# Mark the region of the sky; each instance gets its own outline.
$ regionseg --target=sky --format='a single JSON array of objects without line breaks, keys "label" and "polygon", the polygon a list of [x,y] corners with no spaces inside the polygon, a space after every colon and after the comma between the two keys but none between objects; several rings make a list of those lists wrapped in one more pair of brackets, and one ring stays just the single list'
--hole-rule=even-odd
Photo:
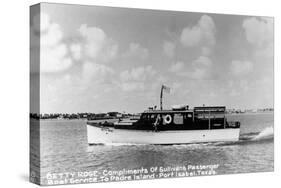
[{"label": "sky", "polygon": [[[31,13],[31,62],[31,92],[33,83],[40,77],[40,113],[62,113],[91,112],[96,113],[114,111],[135,113],[141,112],[151,106],[159,105],[160,88],[163,84],[171,88],[171,93],[164,93],[163,106],[166,110],[173,105],[186,104],[191,107],[205,105],[221,105],[231,108],[247,109],[273,107],[274,102],[273,69],[273,39],[273,18],[266,17],[217,14],[118,8],[91,6],[84,6],[42,3],[40,12]],[[33,67],[39,63],[35,56],[40,52],[40,74]]]}]

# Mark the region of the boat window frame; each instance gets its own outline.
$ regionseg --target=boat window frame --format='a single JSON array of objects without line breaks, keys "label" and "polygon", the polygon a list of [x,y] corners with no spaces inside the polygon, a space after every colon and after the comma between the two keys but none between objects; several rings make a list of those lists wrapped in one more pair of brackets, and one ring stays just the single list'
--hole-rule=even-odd
[{"label": "boat window frame", "polygon": [[[174,113],[172,117],[172,123],[175,125],[184,125],[185,119],[185,114],[183,113],[177,112],[179,113]],[[175,115],[179,115],[178,114],[181,116],[182,120],[180,121],[183,123],[175,123]]]}]

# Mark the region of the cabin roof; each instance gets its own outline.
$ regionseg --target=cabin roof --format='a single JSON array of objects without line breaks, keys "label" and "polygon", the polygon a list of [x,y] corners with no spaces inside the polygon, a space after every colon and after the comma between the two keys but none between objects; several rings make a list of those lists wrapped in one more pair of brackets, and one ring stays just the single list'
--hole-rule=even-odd
[{"label": "cabin roof", "polygon": [[223,106],[201,106],[197,107],[194,107],[194,109],[224,109],[227,107]]},{"label": "cabin roof", "polygon": [[225,106],[205,106],[201,107],[194,107],[194,112],[225,112],[226,108]]},{"label": "cabin roof", "polygon": [[152,114],[156,113],[158,114],[173,113],[193,113],[193,110],[146,110],[148,111],[144,111],[143,113],[148,114]]},{"label": "cabin roof", "polygon": [[199,113],[204,113],[208,112],[215,113],[224,113],[226,109],[226,107],[224,106],[204,106],[200,107],[194,107],[194,109],[182,110],[171,110],[173,109],[165,110],[147,110],[142,113],[149,114],[157,114],[174,113],[194,113],[192,112]]}]

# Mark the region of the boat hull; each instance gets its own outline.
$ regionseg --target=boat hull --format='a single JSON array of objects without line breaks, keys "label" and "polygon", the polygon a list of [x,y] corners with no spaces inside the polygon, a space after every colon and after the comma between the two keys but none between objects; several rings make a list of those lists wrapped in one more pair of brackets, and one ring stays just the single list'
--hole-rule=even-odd
[{"label": "boat hull", "polygon": [[116,129],[112,127],[100,127],[92,125],[87,124],[87,132],[88,144],[108,144],[113,143],[136,144],[185,144],[189,143],[212,142],[239,141],[240,128],[215,129],[209,130],[184,130],[162,131],[157,132],[153,131],[135,130],[120,129]]}]

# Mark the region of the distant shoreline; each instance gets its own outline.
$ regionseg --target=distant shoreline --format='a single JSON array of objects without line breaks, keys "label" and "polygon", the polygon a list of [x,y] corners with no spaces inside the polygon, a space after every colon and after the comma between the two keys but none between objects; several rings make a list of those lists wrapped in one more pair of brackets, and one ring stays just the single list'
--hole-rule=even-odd
[{"label": "distant shoreline", "polygon": [[260,114],[274,114],[274,111],[267,111],[261,112],[263,111],[259,112],[250,112],[236,113],[226,113],[226,115],[254,115],[257,114],[255,115]]},{"label": "distant shoreline", "polygon": [[[103,121],[112,121],[120,119],[118,118],[112,118],[96,119],[89,120],[86,118],[70,118],[72,119],[66,118],[42,118],[38,119],[34,118],[30,118],[30,119],[35,120],[42,120],[46,121],[51,120],[49,121],[62,120],[66,120],[73,121],[77,120],[92,121],[98,121],[96,122]],[[274,111],[266,111],[262,112],[251,112],[235,113],[226,113],[226,117],[228,115],[251,115],[268,114],[274,114]]]}]

